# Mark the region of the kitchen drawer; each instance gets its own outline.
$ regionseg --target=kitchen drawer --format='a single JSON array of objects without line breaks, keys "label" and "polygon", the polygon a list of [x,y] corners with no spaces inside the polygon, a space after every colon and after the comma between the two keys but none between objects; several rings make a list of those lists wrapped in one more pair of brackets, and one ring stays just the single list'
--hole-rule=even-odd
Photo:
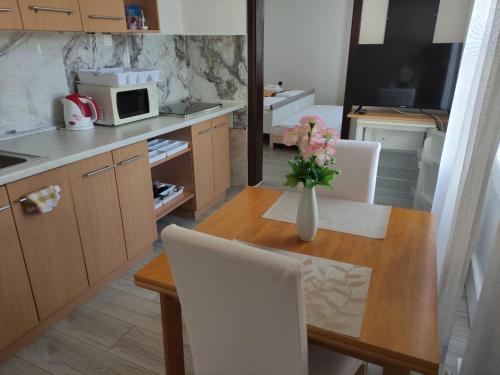
[{"label": "kitchen drawer", "polygon": [[82,23],[78,0],[18,0],[20,10],[23,24],[25,30],[42,30],[65,31],[82,31]]},{"label": "kitchen drawer", "polygon": [[83,30],[87,32],[126,32],[126,26],[124,4],[123,0],[108,0],[104,1],[100,0],[79,0],[81,14],[83,26]]},{"label": "kitchen drawer", "polygon": [[407,151],[416,151],[422,148],[426,136],[426,132],[418,132],[395,130],[372,128],[366,128],[364,132],[364,136],[363,140],[368,141],[380,142],[382,146],[382,149]]},{"label": "kitchen drawer", "polygon": [[16,0],[0,0],[0,29],[11,30],[18,30],[23,28],[20,14],[18,4]]}]

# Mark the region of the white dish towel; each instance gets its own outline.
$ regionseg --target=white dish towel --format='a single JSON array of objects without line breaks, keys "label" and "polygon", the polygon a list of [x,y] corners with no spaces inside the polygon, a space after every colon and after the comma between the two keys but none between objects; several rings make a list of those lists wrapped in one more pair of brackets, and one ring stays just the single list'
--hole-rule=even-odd
[{"label": "white dish towel", "polygon": [[56,185],[52,185],[47,187],[31,193],[27,194],[23,203],[24,208],[27,213],[39,212],[43,214],[50,212],[57,206],[61,198],[61,190],[60,186]]}]

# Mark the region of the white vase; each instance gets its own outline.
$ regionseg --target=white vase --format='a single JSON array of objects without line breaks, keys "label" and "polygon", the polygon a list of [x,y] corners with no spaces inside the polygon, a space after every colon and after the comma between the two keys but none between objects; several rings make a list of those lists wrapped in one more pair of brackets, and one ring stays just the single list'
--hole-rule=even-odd
[{"label": "white vase", "polygon": [[316,235],[318,224],[318,214],[316,194],[315,188],[308,188],[304,187],[301,196],[298,208],[296,222],[300,239],[304,241],[312,241]]}]

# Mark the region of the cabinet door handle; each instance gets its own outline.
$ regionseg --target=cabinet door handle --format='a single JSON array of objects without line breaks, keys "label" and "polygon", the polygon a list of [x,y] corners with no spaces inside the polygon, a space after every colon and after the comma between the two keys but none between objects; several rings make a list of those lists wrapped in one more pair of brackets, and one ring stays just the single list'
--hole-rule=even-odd
[{"label": "cabinet door handle", "polygon": [[226,125],[226,123],[221,123],[217,125],[213,128],[216,129],[217,129]]},{"label": "cabinet door handle", "polygon": [[213,130],[210,128],[207,129],[197,133],[199,134],[197,135],[203,135],[211,132]]},{"label": "cabinet door handle", "polygon": [[10,208],[11,207],[8,203],[7,205],[0,207],[0,212],[1,212]]},{"label": "cabinet door handle", "polygon": [[36,14],[38,11],[55,12],[61,13],[65,13],[68,15],[75,13],[75,10],[67,8],[46,7],[44,6],[30,6],[29,8],[33,10]]},{"label": "cabinet door handle", "polygon": [[0,8],[0,13],[14,12],[13,11],[13,9],[11,8]]},{"label": "cabinet door handle", "polygon": [[114,165],[110,165],[96,170],[94,171],[89,172],[83,175],[83,177],[88,177],[95,176],[95,175],[109,171],[115,168],[115,166]]},{"label": "cabinet door handle", "polygon": [[126,165],[135,161],[143,158],[143,156],[142,154],[138,154],[128,159],[122,161],[117,164],[122,165]]},{"label": "cabinet door handle", "polygon": [[114,16],[96,15],[89,15],[88,18],[94,19],[105,20],[109,20],[120,21],[124,19],[124,17],[118,16]]}]

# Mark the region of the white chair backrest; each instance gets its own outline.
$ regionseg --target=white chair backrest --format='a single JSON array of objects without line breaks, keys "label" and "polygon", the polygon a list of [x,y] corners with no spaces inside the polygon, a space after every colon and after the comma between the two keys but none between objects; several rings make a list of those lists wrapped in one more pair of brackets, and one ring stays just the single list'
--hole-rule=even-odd
[{"label": "white chair backrest", "polygon": [[333,185],[333,189],[325,188],[317,188],[318,195],[327,196],[334,198],[348,200],[370,203],[374,202],[378,165],[381,146],[379,142],[374,142],[351,140],[339,140],[337,144],[336,157],[336,162],[333,167],[334,169],[341,170],[341,174],[335,178]]},{"label": "white chair backrest", "polygon": [[300,262],[280,255],[235,242],[170,225],[162,231],[162,237],[178,291],[187,333],[192,352],[195,375],[253,375],[258,374],[289,375],[308,375],[307,350],[307,336]]}]

